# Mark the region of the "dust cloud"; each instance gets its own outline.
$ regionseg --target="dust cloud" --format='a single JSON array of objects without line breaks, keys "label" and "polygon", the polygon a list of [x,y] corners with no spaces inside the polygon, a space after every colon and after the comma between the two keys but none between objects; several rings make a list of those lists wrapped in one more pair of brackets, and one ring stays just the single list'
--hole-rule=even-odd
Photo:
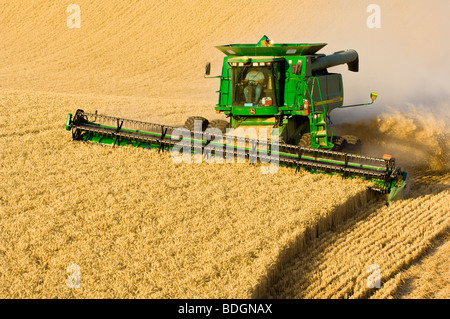
[{"label": "dust cloud", "polygon": [[448,103],[438,105],[440,117],[433,113],[423,112],[424,106],[409,104],[400,111],[396,109],[388,109],[384,113],[366,120],[360,120],[336,125],[332,128],[343,134],[349,134],[357,136],[363,141],[363,155],[380,157],[384,154],[389,154],[395,157],[398,165],[401,165],[404,170],[422,170],[430,169],[436,171],[450,171],[450,165],[449,124],[448,109],[443,110],[439,108],[446,108]]}]

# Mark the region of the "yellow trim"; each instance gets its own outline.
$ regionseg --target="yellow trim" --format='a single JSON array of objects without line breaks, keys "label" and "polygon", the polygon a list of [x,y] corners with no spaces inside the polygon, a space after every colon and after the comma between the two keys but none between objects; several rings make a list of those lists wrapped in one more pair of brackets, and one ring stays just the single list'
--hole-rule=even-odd
[{"label": "yellow trim", "polygon": [[[343,101],[343,98],[341,97],[336,97],[336,98],[328,100],[324,100],[323,103],[324,104],[328,104],[332,103],[341,102]],[[317,101],[314,101],[315,105],[321,105],[322,103],[321,101],[315,102]]]}]

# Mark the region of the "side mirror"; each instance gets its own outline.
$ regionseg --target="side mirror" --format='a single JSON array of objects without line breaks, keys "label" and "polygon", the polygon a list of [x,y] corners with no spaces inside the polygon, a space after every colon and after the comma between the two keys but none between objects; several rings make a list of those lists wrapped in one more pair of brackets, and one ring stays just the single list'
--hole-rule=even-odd
[{"label": "side mirror", "polygon": [[205,71],[205,75],[210,75],[211,65],[211,63],[209,62],[206,63]]},{"label": "side mirror", "polygon": [[372,92],[370,95],[372,101],[375,101],[378,95],[377,93]]},{"label": "side mirror", "polygon": [[300,75],[301,74],[302,66],[302,61],[298,61],[295,65],[292,66],[292,73],[296,75]]}]

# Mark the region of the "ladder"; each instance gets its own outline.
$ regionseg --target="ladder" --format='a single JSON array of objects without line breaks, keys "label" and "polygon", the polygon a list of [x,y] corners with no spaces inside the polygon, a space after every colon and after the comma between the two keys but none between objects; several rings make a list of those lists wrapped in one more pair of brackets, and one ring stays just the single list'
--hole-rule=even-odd
[{"label": "ladder", "polygon": [[[320,84],[317,77],[309,77],[308,82],[312,79],[312,89],[310,92],[308,85],[305,85],[309,95],[311,103],[311,112],[309,117],[310,121],[310,129],[312,145],[311,146],[315,148],[320,148],[331,149],[334,145],[328,139],[326,119],[327,118],[326,111],[323,101],[321,91]],[[319,94],[322,105],[322,111],[317,110],[314,102],[313,95],[315,84],[317,82],[317,87],[319,91]]]}]

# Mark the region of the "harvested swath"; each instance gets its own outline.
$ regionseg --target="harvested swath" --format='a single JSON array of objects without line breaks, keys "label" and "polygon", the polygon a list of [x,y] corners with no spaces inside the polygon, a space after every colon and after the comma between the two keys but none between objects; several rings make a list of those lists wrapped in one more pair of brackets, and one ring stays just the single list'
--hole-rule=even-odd
[{"label": "harvested swath", "polygon": [[283,272],[282,278],[271,288],[270,297],[277,298],[365,298],[378,291],[367,286],[368,279],[373,273],[373,269],[368,271],[370,265],[374,264],[380,266],[382,290],[378,292],[380,297],[385,297],[392,293],[401,282],[400,272],[424,253],[434,238],[446,231],[450,225],[450,204],[448,200],[449,192],[448,188],[449,174],[441,175],[441,185],[432,185],[428,187],[426,192],[422,188],[422,194],[406,200],[393,203],[387,207],[377,203],[372,204],[362,212],[338,227],[335,231],[327,233],[322,237],[314,242],[303,252],[297,255]]},{"label": "harvested swath", "polygon": [[[258,165],[236,164],[174,164],[169,155],[135,148],[117,148],[71,141],[70,133],[64,130],[64,116],[81,104],[110,108],[130,104],[130,99],[94,98],[89,102],[89,97],[2,90],[0,101],[0,143],[5,146],[0,154],[0,177],[3,182],[0,186],[0,296],[6,298],[248,298],[280,260],[290,260],[286,256],[302,249],[305,242],[345,217],[347,208],[350,212],[366,201],[366,184],[357,180],[344,180],[339,177],[305,173],[294,174],[292,169],[282,168],[274,175],[262,175]],[[68,278],[67,266],[77,264],[81,271],[81,289],[68,289],[66,282]]]},{"label": "harvested swath", "polygon": [[450,229],[443,237],[438,239],[432,243],[433,248],[431,252],[421,260],[415,263],[404,272],[400,273],[383,285],[382,289],[380,289],[370,298],[389,298],[422,299],[450,299],[450,267],[449,263],[450,247],[450,243],[448,240],[450,236]]}]

